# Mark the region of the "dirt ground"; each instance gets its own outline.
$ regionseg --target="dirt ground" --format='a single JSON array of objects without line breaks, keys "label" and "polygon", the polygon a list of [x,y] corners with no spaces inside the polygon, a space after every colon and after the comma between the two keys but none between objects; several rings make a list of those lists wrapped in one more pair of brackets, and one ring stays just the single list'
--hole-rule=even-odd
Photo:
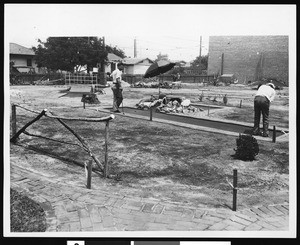
[{"label": "dirt ground", "polygon": [[[289,153],[288,136],[285,141],[275,143],[259,141],[260,152],[255,161],[249,162],[237,160],[232,157],[236,143],[236,137],[141,120],[118,116],[110,123],[109,140],[109,158],[110,172],[120,177],[116,179],[104,179],[93,172],[92,189],[106,190],[111,192],[157,199],[172,202],[178,202],[195,206],[203,206],[216,207],[223,206],[230,207],[232,200],[232,190],[226,180],[232,181],[232,172],[234,168],[238,169],[238,203],[239,207],[252,205],[281,203],[288,199],[289,189]],[[85,181],[85,174],[83,168],[73,163],[86,161],[89,157],[85,152],[77,147],[44,140],[22,134],[17,145],[11,144],[10,156],[13,162],[31,170],[53,178],[63,178],[66,183],[84,187]],[[15,103],[19,103],[28,108],[39,111],[46,108],[60,115],[71,117],[100,117],[108,115],[94,109],[98,108],[112,107],[112,94],[110,88],[105,89],[105,94],[98,95],[100,105],[87,105],[84,110],[81,100],[80,91],[89,91],[90,86],[72,86],[70,94],[63,92],[68,86],[11,86],[10,91],[10,100]],[[223,109],[213,110],[209,117],[216,118],[232,119],[237,121],[252,122],[253,118],[253,96],[256,90],[246,87],[205,87],[186,85],[181,89],[172,90],[162,89],[162,93],[183,96],[197,102],[200,93],[205,93],[203,103],[222,105],[222,94],[228,94],[228,105]],[[68,122],[70,126],[90,143],[95,154],[103,161],[104,124]],[[74,142],[74,138],[56,121],[45,118],[28,127],[29,132],[62,140]],[[288,88],[277,92],[277,98],[271,106],[270,115],[270,121],[280,127],[288,128],[288,115],[289,109]],[[158,93],[158,89],[144,89],[126,87],[124,93],[124,106],[133,106],[142,99]],[[34,114],[17,107],[18,129],[33,118]],[[206,112],[197,112],[189,116],[202,117],[207,117]],[[218,102],[211,102],[210,98],[216,97]],[[238,108],[242,99],[242,108]]]}]

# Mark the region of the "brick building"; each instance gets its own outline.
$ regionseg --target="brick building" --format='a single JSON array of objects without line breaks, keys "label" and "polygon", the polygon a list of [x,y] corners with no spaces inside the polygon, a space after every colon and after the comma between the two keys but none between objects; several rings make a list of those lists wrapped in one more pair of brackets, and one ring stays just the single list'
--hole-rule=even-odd
[{"label": "brick building", "polygon": [[288,36],[209,36],[209,43],[208,74],[209,75],[235,74],[240,83],[246,83],[249,81],[256,81],[262,78],[274,78],[286,84],[288,84]]}]

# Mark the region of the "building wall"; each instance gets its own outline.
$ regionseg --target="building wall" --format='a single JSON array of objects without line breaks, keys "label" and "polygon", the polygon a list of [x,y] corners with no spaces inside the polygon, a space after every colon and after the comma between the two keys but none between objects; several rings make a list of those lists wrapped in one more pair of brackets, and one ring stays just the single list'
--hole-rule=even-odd
[{"label": "building wall", "polygon": [[[38,68],[35,60],[33,56],[19,55],[15,55],[11,54],[10,57],[10,61],[13,61],[15,66],[27,66],[27,59],[31,59],[32,61],[32,67],[36,70],[34,71],[38,72]],[[18,69],[22,72],[23,71],[25,72],[27,71],[25,67],[22,71],[22,69],[23,68]]]},{"label": "building wall", "polygon": [[208,75],[218,74],[221,75],[222,53],[224,53],[223,64],[223,74],[235,74],[240,83],[257,80],[259,78],[274,78],[287,84],[288,84],[288,36],[210,36],[209,41]]},{"label": "building wall", "polygon": [[133,75],[134,73],[134,66],[132,65],[128,66],[125,66],[124,69],[125,74]]},{"label": "building wall", "polygon": [[149,67],[149,65],[147,65],[140,63],[141,64],[136,64],[134,67],[134,74],[145,74],[145,73]]},{"label": "building wall", "polygon": [[146,65],[141,63],[138,64],[125,66],[125,73],[131,75],[144,75],[147,70],[148,69],[150,65]]}]

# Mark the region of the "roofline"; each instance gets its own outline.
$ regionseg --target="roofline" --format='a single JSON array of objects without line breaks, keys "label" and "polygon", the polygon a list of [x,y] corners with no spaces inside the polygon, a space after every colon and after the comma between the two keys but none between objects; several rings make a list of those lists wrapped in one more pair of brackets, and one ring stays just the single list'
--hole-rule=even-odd
[{"label": "roofline", "polygon": [[138,61],[134,63],[130,63],[130,64],[123,63],[123,65],[135,65],[142,62],[143,61],[148,59],[149,60],[152,62],[155,62],[151,59],[146,57],[147,58],[124,58],[123,61],[126,59],[138,59]]},{"label": "roofline", "polygon": [[32,48],[28,48],[24,46],[17,43],[11,42],[10,41],[9,45],[13,44],[14,45],[19,46],[25,49],[29,50],[33,52],[33,54],[26,54],[20,53],[16,53],[9,51],[9,54],[20,55],[30,56],[34,56],[36,55],[33,49]]}]

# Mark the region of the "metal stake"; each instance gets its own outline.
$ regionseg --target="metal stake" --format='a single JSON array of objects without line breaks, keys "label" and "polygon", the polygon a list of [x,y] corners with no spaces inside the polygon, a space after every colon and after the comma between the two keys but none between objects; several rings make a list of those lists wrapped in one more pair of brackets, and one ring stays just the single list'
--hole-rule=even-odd
[{"label": "metal stake", "polygon": [[105,155],[104,170],[104,177],[107,178],[108,174],[108,133],[109,125],[109,121],[106,121],[105,134]]},{"label": "metal stake", "polygon": [[237,187],[236,189],[237,185],[237,169],[234,169],[233,172],[233,211],[236,211],[237,203]]}]

